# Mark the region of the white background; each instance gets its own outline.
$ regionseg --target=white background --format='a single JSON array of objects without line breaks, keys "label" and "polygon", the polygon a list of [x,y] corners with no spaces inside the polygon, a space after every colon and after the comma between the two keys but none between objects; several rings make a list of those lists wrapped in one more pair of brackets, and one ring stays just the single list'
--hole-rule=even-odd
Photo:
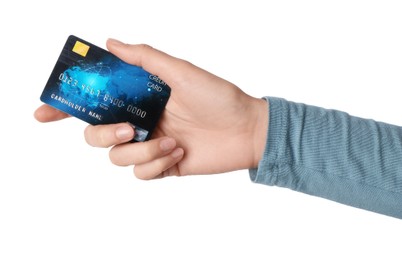
[{"label": "white background", "polygon": [[0,43],[1,102],[0,225],[0,259],[234,259],[365,259],[401,259],[402,221],[289,190],[252,183],[246,170],[218,175],[174,178],[152,181],[140,181],[133,176],[131,167],[116,167],[108,159],[108,150],[89,147],[83,139],[84,123],[76,119],[41,125],[31,115],[40,104],[39,97],[67,37],[74,34],[102,47],[109,36],[130,43],[145,43],[200,66],[234,83],[253,96],[260,97],[266,95],[282,97],[289,100],[342,110],[354,115],[402,125],[402,107],[400,91],[402,84],[402,7],[399,1],[343,0],[333,1],[311,0],[253,1],[150,1],[115,1],[106,1],[2,1],[0,5],[1,38]]}]

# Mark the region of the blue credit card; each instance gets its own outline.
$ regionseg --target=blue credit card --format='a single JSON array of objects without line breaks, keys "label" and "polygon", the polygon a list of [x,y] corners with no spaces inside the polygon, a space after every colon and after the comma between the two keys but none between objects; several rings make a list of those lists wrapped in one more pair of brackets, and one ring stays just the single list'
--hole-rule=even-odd
[{"label": "blue credit card", "polygon": [[149,73],[140,67],[125,63],[114,55],[107,51],[75,36],[70,35],[67,40],[46,85],[40,98],[42,102],[93,125],[127,122],[135,126],[135,134],[134,141],[145,141],[151,138],[152,132],[156,126],[170,96],[171,89],[168,85],[155,75]]}]

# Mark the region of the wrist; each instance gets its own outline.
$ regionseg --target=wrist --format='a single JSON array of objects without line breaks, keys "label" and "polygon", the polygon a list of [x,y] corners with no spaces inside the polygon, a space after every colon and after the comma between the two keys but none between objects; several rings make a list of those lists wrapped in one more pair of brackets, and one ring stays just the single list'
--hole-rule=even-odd
[{"label": "wrist", "polygon": [[254,125],[254,129],[252,137],[252,144],[253,154],[251,166],[250,168],[257,168],[259,163],[263,156],[266,146],[268,136],[269,114],[269,105],[268,100],[264,99],[255,99],[255,113],[253,125]]}]

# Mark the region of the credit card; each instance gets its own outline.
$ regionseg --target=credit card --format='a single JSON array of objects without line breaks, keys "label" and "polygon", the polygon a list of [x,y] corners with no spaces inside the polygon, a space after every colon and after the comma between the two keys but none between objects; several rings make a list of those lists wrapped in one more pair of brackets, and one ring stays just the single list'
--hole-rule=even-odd
[{"label": "credit card", "polygon": [[111,53],[71,34],[67,40],[44,89],[40,98],[42,102],[93,125],[127,122],[135,127],[135,136],[133,141],[145,141],[150,139],[153,131],[156,126],[170,96],[171,88],[157,76],[151,74],[140,67],[128,64],[121,60]]}]

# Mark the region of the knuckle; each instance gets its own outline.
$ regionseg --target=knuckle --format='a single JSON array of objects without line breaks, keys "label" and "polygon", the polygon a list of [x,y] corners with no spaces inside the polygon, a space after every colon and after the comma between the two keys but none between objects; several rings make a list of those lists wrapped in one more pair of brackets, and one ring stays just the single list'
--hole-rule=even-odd
[{"label": "knuckle", "polygon": [[142,171],[141,172],[140,167],[136,166],[134,166],[133,171],[134,174],[137,179],[144,180],[150,180],[151,178],[146,174]]},{"label": "knuckle", "polygon": [[153,47],[147,44],[141,43],[143,44],[139,44],[137,45],[141,50],[146,51],[154,49]]},{"label": "knuckle", "polygon": [[92,132],[91,134],[93,126],[89,125],[85,128],[84,132],[84,136],[85,140],[89,145],[94,146],[92,139],[91,140]]},{"label": "knuckle", "polygon": [[113,148],[109,150],[109,158],[112,163],[116,165],[119,165],[119,161],[117,155],[116,157],[116,152],[114,148]]},{"label": "knuckle", "polygon": [[102,147],[106,147],[109,146],[108,133],[105,131],[99,131],[97,136],[98,144],[98,145]]},{"label": "knuckle", "polygon": [[161,159],[157,160],[156,159],[154,167],[154,171],[158,173],[161,173],[165,171],[169,168],[165,160]]},{"label": "knuckle", "polygon": [[124,158],[119,151],[120,150],[118,146],[115,146],[109,150],[109,158],[111,162],[115,165],[120,166],[126,166],[130,164],[124,160]]},{"label": "knuckle", "polygon": [[143,150],[141,154],[142,159],[141,161],[145,162],[154,159],[154,152],[155,148],[153,146],[149,145],[144,145]]},{"label": "knuckle", "polygon": [[103,129],[103,127],[99,125],[96,126],[88,125],[84,131],[84,133],[85,139],[88,144],[94,147],[106,147],[110,146],[110,135],[106,129]]}]

